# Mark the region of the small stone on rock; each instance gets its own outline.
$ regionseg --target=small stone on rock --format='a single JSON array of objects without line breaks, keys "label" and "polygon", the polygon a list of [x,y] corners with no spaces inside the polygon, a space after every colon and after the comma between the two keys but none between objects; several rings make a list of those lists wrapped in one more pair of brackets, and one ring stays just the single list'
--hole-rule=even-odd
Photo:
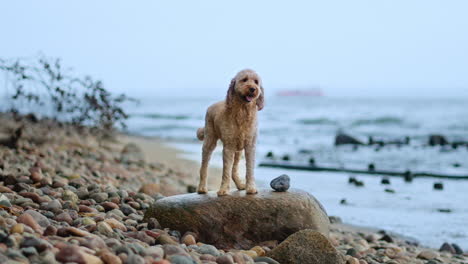
[{"label": "small stone on rock", "polygon": [[288,190],[290,186],[290,178],[288,175],[284,174],[272,180],[270,184],[271,188],[278,192],[284,192]]}]

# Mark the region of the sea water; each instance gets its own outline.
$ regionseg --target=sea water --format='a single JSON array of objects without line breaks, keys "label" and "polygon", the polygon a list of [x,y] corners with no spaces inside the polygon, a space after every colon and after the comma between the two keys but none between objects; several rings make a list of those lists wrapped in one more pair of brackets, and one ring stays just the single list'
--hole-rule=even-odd
[{"label": "sea water", "polygon": [[[393,171],[421,171],[455,176],[468,175],[468,148],[464,146],[453,147],[449,146],[427,146],[430,134],[444,135],[449,142],[468,141],[468,99],[408,98],[338,98],[316,97],[266,97],[266,107],[259,114],[259,131],[257,151],[257,163],[273,161],[265,157],[268,152],[274,153],[274,161],[282,160],[287,154],[290,164],[306,164],[313,157],[317,166],[344,168],[367,169],[372,162],[377,169]],[[443,242],[456,243],[468,250],[468,180],[416,178],[410,183],[401,178],[389,177],[391,185],[381,185],[381,179],[385,176],[328,172],[316,172],[256,167],[256,178],[260,185],[267,186],[270,180],[281,174],[289,174],[293,187],[307,190],[321,201],[329,214],[341,217],[345,223],[374,227],[399,233],[417,239],[424,245],[438,248]],[[129,131],[137,134],[165,138],[174,146],[184,150],[187,158],[200,160],[201,145],[196,138],[196,129],[204,125],[204,115],[208,106],[218,100],[214,98],[162,98],[143,98],[139,105],[130,108]],[[355,147],[334,145],[336,133],[346,133],[366,143],[371,135],[375,140],[403,142],[409,136],[409,144]],[[212,164],[222,166],[221,145],[213,156]],[[348,183],[349,176],[364,182],[363,188]],[[433,185],[436,181],[444,184],[444,190],[434,190]],[[385,192],[388,188],[395,192]],[[346,204],[341,204],[341,200],[346,200]]]}]

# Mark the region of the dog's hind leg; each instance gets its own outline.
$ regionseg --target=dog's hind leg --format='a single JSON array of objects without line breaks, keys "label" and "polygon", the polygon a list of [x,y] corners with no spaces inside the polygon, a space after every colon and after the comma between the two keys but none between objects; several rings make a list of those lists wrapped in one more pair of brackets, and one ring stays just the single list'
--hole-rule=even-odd
[{"label": "dog's hind leg", "polygon": [[238,190],[244,190],[245,188],[245,184],[241,181],[238,170],[238,167],[242,152],[240,151],[236,151],[235,153],[233,165],[232,174],[232,178]]},{"label": "dog's hind leg", "polygon": [[233,167],[233,163],[235,155],[235,150],[230,149],[225,146],[224,145],[223,152],[223,174],[222,179],[221,186],[217,194],[220,196],[227,195],[230,188],[231,175]]},{"label": "dog's hind leg", "polygon": [[255,140],[253,144],[246,146],[245,150],[246,168],[246,190],[247,194],[253,194],[257,193],[254,176],[255,156]]},{"label": "dog's hind leg", "polygon": [[201,194],[207,192],[207,179],[208,167],[209,163],[212,153],[216,146],[217,140],[216,138],[209,137],[205,137],[203,145],[202,154],[202,161],[200,171],[200,180],[197,192]]}]

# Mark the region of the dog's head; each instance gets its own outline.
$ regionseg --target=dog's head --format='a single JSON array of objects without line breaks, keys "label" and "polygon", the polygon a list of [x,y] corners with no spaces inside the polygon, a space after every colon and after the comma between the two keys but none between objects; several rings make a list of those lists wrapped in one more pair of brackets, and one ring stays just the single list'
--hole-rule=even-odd
[{"label": "dog's head", "polygon": [[227,94],[227,100],[228,104],[232,100],[239,100],[245,104],[256,103],[258,110],[262,110],[264,106],[264,91],[261,80],[258,74],[254,71],[249,69],[245,69],[236,74],[236,75],[231,81]]}]

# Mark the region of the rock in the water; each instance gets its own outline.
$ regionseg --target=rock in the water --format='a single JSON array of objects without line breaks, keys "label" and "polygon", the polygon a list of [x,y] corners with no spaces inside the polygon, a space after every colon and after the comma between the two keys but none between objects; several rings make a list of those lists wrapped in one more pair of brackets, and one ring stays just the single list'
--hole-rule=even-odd
[{"label": "rock in the water", "polygon": [[451,244],[455,251],[455,254],[464,254],[463,250],[456,244],[453,243]]},{"label": "rock in the water", "polygon": [[439,251],[443,252],[445,252],[443,251],[448,252],[452,254],[455,254],[456,252],[456,251],[453,247],[453,246],[446,242],[444,243],[443,243],[439,250]]},{"label": "rock in the water", "polygon": [[335,138],[335,145],[343,145],[348,144],[359,145],[363,145],[363,143],[362,142],[358,140],[353,137],[346,134],[338,134]]},{"label": "rock in the water", "polygon": [[447,139],[442,135],[431,135],[430,134],[428,143],[430,146],[443,145],[447,145],[448,143]]},{"label": "rock in the water", "polygon": [[443,190],[443,183],[441,182],[436,182],[435,184],[434,182],[433,189],[436,190]]},{"label": "rock in the water", "polygon": [[292,188],[289,192],[276,192],[268,190],[261,190],[255,195],[246,195],[245,191],[236,191],[227,196],[218,197],[216,192],[210,192],[206,195],[194,194],[177,195],[161,199],[154,203],[150,210],[145,212],[145,219],[157,218],[162,227],[181,231],[183,233],[191,231],[197,234],[197,240],[221,248],[236,248],[249,249],[265,241],[277,240],[282,241],[292,234],[303,229],[313,229],[328,237],[329,230],[329,221],[326,212],[320,203],[309,193]]},{"label": "rock in the water", "polygon": [[284,192],[288,190],[290,186],[290,178],[288,175],[284,174],[272,180],[270,184],[271,188],[278,192]]},{"label": "rock in the water", "polygon": [[381,180],[381,184],[385,185],[389,185],[390,183],[390,179],[386,177]]},{"label": "rock in the water", "polygon": [[327,238],[320,233],[314,230],[302,230],[290,236],[277,247],[268,253],[267,256],[272,258],[280,263],[285,264],[308,263],[333,264],[344,264],[345,260],[344,256],[336,250]]},{"label": "rock in the water", "polygon": [[336,216],[329,216],[329,220],[331,224],[332,224],[339,223],[337,224],[343,223],[342,219],[340,217]]}]

